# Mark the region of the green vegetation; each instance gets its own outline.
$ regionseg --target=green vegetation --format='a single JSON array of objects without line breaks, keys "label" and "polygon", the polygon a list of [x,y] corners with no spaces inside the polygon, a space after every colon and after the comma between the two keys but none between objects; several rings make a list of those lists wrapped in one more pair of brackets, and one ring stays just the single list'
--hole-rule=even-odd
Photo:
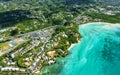
[{"label": "green vegetation", "polygon": [[4,67],[8,65],[6,64],[2,61],[0,61],[0,66],[3,66]]},{"label": "green vegetation", "polygon": [[[15,48],[12,52],[11,50],[11,53],[18,50],[19,49],[23,48],[24,49],[28,44],[29,43],[32,41],[30,40],[26,42],[24,42],[20,44],[16,47]],[[14,61],[18,61],[20,58],[20,54],[19,54],[12,60]]]},{"label": "green vegetation", "polygon": [[1,56],[0,59],[0,66],[4,66],[3,67],[7,65],[7,64],[2,61],[6,56]]},{"label": "green vegetation", "polygon": [[0,71],[0,75],[9,75],[7,74],[16,75],[21,75],[19,74],[25,75],[29,75],[31,73],[25,72],[13,71]]},{"label": "green vegetation", "polygon": [[0,43],[0,49],[4,51],[4,50],[8,50],[10,47],[8,41]]},{"label": "green vegetation", "polygon": [[11,31],[10,34],[12,36],[16,35],[17,33],[18,35],[18,29],[15,29]]},{"label": "green vegetation", "polygon": [[[53,40],[58,40],[53,42],[57,44],[57,45],[52,47],[51,49],[48,49],[48,51],[55,50],[56,52],[57,57],[66,57],[64,56],[68,55],[68,48],[69,48],[71,44],[76,43],[78,42],[78,38],[79,40],[81,36],[79,34],[78,29],[78,25],[70,23],[72,24],[65,26],[57,26],[55,29],[56,32],[52,34],[54,35],[51,36],[54,36],[50,39]],[[60,53],[63,52],[65,53]]]}]

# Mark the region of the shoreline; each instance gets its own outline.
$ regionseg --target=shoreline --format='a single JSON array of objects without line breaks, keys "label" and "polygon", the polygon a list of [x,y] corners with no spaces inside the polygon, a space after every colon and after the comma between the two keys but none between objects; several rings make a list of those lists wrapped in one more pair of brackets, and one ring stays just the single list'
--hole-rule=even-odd
[{"label": "shoreline", "polygon": [[102,22],[87,22],[89,23],[79,24],[82,25],[93,24],[97,23],[102,24],[100,23],[107,24],[113,24],[111,25],[115,24],[113,25],[119,25],[120,23],[114,23]]},{"label": "shoreline", "polygon": [[71,44],[71,46],[66,50],[70,51],[72,47],[73,48],[77,43],[73,43],[75,44]]},{"label": "shoreline", "polygon": [[[101,24],[99,23],[108,24],[109,24],[110,27],[114,27],[114,25],[119,27],[120,27],[119,24],[120,26],[120,23],[113,23],[101,22],[89,22],[91,23],[80,24],[83,25],[92,24],[97,23]],[[78,43],[75,43],[71,44],[69,48],[66,50],[70,51],[72,47],[73,47]],[[77,41],[80,42],[80,41],[81,40]],[[108,26],[107,28],[109,28]],[[80,26],[80,25],[79,25],[79,26]]]}]

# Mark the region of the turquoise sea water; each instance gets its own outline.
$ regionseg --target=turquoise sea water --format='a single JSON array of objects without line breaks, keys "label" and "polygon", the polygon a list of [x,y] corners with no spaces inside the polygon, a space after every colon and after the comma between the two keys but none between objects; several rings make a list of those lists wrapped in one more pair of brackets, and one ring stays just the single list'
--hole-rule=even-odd
[{"label": "turquoise sea water", "polygon": [[[116,24],[112,25],[113,24],[101,23],[87,23],[89,24],[80,25],[79,27],[79,31],[82,37],[82,38],[79,43],[78,43],[73,47],[72,47],[70,51],[70,55],[67,57],[60,60],[59,63],[60,61],[62,65],[63,66],[59,68],[59,66],[55,65],[52,68],[50,68],[56,70],[53,72],[58,71],[55,73],[50,73],[50,75],[120,75],[120,25]],[[64,64],[63,62],[64,60]],[[54,68],[55,67],[57,68]]]}]

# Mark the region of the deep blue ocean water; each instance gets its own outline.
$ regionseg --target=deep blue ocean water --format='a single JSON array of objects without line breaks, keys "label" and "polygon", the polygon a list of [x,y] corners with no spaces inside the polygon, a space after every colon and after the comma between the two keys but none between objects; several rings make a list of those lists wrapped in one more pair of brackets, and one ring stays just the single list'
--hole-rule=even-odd
[{"label": "deep blue ocean water", "polygon": [[[54,65],[54,67],[50,68],[57,71],[60,72],[57,74],[57,72],[55,73],[50,73],[50,75],[114,75],[120,75],[120,25],[116,24],[101,23],[87,23],[89,24],[80,25],[79,28],[79,33],[81,34],[82,38],[75,46],[71,48],[70,53],[71,54],[67,57],[59,60],[62,64],[62,66],[59,70],[57,65]],[[64,64],[63,62],[64,60]],[[57,68],[54,68],[55,67]]]}]

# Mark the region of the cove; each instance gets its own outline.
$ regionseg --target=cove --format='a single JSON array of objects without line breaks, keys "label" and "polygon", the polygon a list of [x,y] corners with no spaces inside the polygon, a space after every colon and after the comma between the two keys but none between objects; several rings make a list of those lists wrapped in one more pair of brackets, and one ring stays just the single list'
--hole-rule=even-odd
[{"label": "cove", "polygon": [[51,69],[52,69],[58,72],[54,73],[50,73],[50,75],[120,75],[120,24],[113,24],[107,23],[97,22],[95,23],[89,23],[82,25],[79,26],[79,32],[82,37],[82,38],[75,46],[70,49],[70,55],[65,58],[59,60],[59,64],[60,62],[62,65],[61,69],[60,66],[56,65],[53,65]]}]

